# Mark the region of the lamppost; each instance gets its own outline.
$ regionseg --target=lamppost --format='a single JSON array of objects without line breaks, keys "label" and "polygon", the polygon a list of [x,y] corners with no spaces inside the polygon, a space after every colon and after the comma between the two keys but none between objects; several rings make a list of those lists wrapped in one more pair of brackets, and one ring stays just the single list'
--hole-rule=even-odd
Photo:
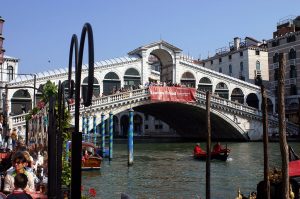
[{"label": "lamppost", "polygon": [[4,51],[3,46],[4,36],[3,38],[2,33],[3,25],[5,21],[0,15],[0,64],[2,67],[3,61],[3,60],[5,49]]}]

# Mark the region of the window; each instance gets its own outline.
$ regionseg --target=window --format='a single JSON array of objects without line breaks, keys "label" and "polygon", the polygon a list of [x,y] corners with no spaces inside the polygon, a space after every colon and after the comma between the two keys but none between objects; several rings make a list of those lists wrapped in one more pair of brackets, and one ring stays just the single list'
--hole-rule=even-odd
[{"label": "window", "polygon": [[240,70],[242,73],[243,69],[243,62],[240,62]]},{"label": "window", "polygon": [[222,63],[222,58],[219,58],[219,63]]},{"label": "window", "polygon": [[294,42],[296,40],[295,35],[294,35],[287,37],[287,43]]},{"label": "window", "polygon": [[231,60],[232,59],[232,55],[228,55],[228,59]]},{"label": "window", "polygon": [[148,121],[149,119],[149,115],[147,114],[145,114],[145,120]]},{"label": "window", "polygon": [[241,51],[240,54],[240,56],[243,56],[243,51]]},{"label": "window", "polygon": [[296,51],[292,48],[289,52],[288,58],[290,59],[288,60],[292,59],[296,59]]},{"label": "window", "polygon": [[274,95],[278,95],[278,86],[275,86]]},{"label": "window", "polygon": [[279,40],[276,40],[272,42],[272,47],[275,47],[279,45]]},{"label": "window", "polygon": [[219,67],[219,72],[222,73],[222,69],[223,68]]},{"label": "window", "polygon": [[255,53],[257,54],[255,55],[260,55],[260,51],[258,50],[257,49]]},{"label": "window", "polygon": [[290,91],[290,95],[297,95],[297,86],[294,84],[289,85],[291,86]]},{"label": "window", "polygon": [[256,61],[256,70],[261,70],[260,67],[260,62],[258,61]]},{"label": "window", "polygon": [[211,60],[211,65],[213,65],[213,60]]},{"label": "window", "polygon": [[295,65],[290,65],[290,78],[296,78],[297,77],[297,73]]},{"label": "window", "polygon": [[145,125],[145,129],[148,129],[149,128],[148,125]]},{"label": "window", "polygon": [[7,68],[8,72],[8,81],[12,81],[13,79],[13,73],[14,75],[13,67],[12,66],[8,66]]},{"label": "window", "polygon": [[275,54],[273,57],[273,63],[275,63],[279,62],[279,55],[280,54],[276,53]]},{"label": "window", "polygon": [[230,63],[229,68],[229,73],[231,76],[232,72],[232,65]]},{"label": "window", "polygon": [[274,80],[278,80],[279,70],[277,67],[274,71]]}]

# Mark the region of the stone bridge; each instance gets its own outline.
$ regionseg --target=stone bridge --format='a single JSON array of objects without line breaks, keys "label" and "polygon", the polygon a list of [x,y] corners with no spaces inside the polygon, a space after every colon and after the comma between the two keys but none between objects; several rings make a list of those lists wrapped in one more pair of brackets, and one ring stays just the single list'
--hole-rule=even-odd
[{"label": "stone bridge", "polygon": [[[205,108],[206,100],[206,93],[199,91],[196,92],[196,102],[192,103],[164,102],[151,101],[148,87],[143,89],[140,89],[108,96],[93,99],[93,102],[91,106],[87,108],[82,105],[80,109],[81,116],[86,113],[97,116],[97,125],[99,125],[101,121],[99,119],[101,114],[105,115],[106,120],[111,112],[114,115],[126,111],[131,108],[136,111],[155,116],[156,117],[162,120],[174,128],[181,137],[196,137],[204,139],[206,135],[206,112]],[[212,137],[214,139],[256,140],[261,140],[263,131],[262,120],[262,113],[258,109],[222,98],[221,97],[212,95],[211,100],[211,115]],[[278,120],[270,114],[269,121],[269,133],[278,133]],[[12,117],[12,124],[16,127],[25,125],[25,114]],[[287,131],[293,134],[297,134],[299,128],[289,122]],[[74,125],[74,105],[70,105],[70,110],[72,117],[72,122]]]}]

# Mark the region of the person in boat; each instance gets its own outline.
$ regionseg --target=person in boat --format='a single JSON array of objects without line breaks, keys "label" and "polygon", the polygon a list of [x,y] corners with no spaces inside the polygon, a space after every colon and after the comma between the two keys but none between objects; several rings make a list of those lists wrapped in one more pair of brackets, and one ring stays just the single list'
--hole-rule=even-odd
[{"label": "person in boat", "polygon": [[197,143],[195,147],[194,148],[194,155],[201,154],[205,154],[206,152],[200,147],[200,143]]},{"label": "person in boat", "polygon": [[214,145],[213,150],[212,152],[217,153],[226,152],[224,151],[230,152],[230,150],[226,148],[223,148],[221,144],[219,143],[221,142],[218,142]]}]

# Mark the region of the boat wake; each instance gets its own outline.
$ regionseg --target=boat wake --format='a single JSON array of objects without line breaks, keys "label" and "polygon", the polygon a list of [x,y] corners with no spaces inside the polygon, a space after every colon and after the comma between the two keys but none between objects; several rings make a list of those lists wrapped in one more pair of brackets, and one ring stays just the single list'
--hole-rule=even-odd
[{"label": "boat wake", "polygon": [[227,162],[232,161],[233,161],[233,158],[227,158]]}]

